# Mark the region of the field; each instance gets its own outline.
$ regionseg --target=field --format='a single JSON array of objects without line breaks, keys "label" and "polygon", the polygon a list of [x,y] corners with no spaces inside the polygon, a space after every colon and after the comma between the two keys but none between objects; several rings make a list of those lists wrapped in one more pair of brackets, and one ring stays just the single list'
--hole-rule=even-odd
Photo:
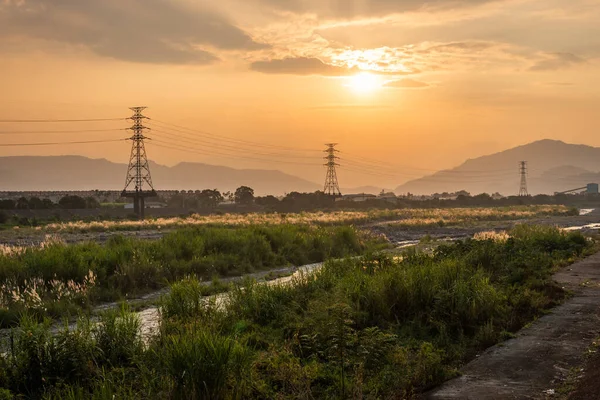
[{"label": "field", "polygon": [[330,261],[316,273],[298,277],[289,285],[261,285],[249,280],[233,289],[220,306],[213,301],[201,301],[197,278],[188,278],[174,285],[161,302],[162,317],[157,335],[145,344],[140,335],[140,322],[134,314],[126,310],[105,312],[97,325],[83,316],[79,323],[52,335],[49,322],[42,323],[26,314],[14,331],[11,349],[0,358],[0,394],[9,399],[14,393],[33,398],[59,399],[166,398],[213,399],[279,398],[283,399],[398,398],[411,397],[455,374],[458,366],[482,349],[508,337],[545,310],[560,302],[567,294],[550,279],[552,271],[593,250],[593,243],[582,235],[553,228],[522,225],[505,234],[489,234],[438,247],[429,253],[410,249],[392,256],[377,252],[358,258]]},{"label": "field", "polygon": [[[7,245],[0,249],[0,327],[11,328],[0,334],[0,400],[17,395],[26,398],[65,399],[133,399],[156,398],[213,399],[277,399],[412,398],[455,375],[458,368],[488,346],[506,339],[569,295],[550,278],[557,269],[596,250],[596,243],[578,232],[570,232],[551,226],[520,224],[531,220],[572,218],[574,211],[565,207],[541,206],[533,207],[392,210],[357,212],[195,216],[162,220],[52,224],[35,230],[47,238],[35,244]],[[385,240],[381,230],[421,236],[420,245],[400,250]],[[469,238],[446,242],[430,238],[429,232],[448,232],[447,227],[459,227]],[[151,306],[159,315],[150,331],[147,326],[138,310]],[[326,262],[311,273],[294,272],[293,266]],[[70,234],[87,239],[67,243]],[[496,228],[510,221],[506,232]],[[142,232],[152,232],[152,236],[137,236]]]},{"label": "field", "polygon": [[[151,230],[164,230],[206,225],[217,226],[229,225],[227,226],[298,224],[339,225],[350,224],[361,224],[380,221],[403,221],[410,226],[426,226],[432,224],[460,224],[470,221],[500,221],[526,219],[538,217],[576,215],[577,210],[569,207],[557,205],[558,206],[520,206],[489,208],[402,209],[355,211],[309,212],[287,214],[273,213],[226,214],[203,215],[195,214],[187,217],[159,218],[141,220],[114,220],[61,222],[51,223],[33,228],[33,230],[45,233],[76,233]],[[15,226],[11,229],[17,231],[24,230],[31,230],[32,228]]]}]

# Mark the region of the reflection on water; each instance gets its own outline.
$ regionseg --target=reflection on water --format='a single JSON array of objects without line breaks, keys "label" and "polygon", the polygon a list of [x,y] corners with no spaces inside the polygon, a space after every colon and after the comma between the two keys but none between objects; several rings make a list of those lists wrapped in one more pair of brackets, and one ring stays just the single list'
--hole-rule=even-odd
[{"label": "reflection on water", "polygon": [[[154,306],[146,309],[137,313],[140,320],[142,338],[146,341],[159,332],[160,318],[160,313],[158,307]],[[322,267],[323,263],[315,263],[306,265],[296,268],[294,273],[288,276],[283,277],[268,281],[261,282],[260,284],[275,285],[281,285],[290,284],[294,278],[315,272]],[[218,307],[224,307],[228,298],[229,293],[221,293],[215,295],[203,297],[203,301],[208,302],[213,302]]]}]

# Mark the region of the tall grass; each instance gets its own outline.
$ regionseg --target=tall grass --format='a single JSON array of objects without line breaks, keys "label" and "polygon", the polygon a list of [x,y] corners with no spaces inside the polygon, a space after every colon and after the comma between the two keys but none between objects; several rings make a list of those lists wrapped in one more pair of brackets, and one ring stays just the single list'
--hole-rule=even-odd
[{"label": "tall grass", "polygon": [[53,242],[41,248],[25,248],[18,252],[0,255],[0,326],[14,322],[16,314],[25,310],[43,315],[57,316],[72,313],[102,301],[120,299],[155,290],[190,275],[207,281],[216,276],[221,277],[237,276],[258,270],[323,261],[328,258],[360,254],[367,245],[356,229],[348,227],[328,227],[279,225],[275,226],[251,226],[235,228],[217,227],[198,227],[175,231],[156,241],[145,241],[119,236],[113,237],[104,245],[92,242],[70,245],[59,242]]},{"label": "tall grass", "polygon": [[[578,233],[567,233],[550,227],[518,227],[499,239],[482,237],[441,246],[432,253],[406,252],[400,257],[372,254],[356,259],[328,262],[313,275],[301,275],[287,285],[261,285],[249,280],[227,294],[227,299],[219,306],[200,301],[198,282],[191,278],[173,286],[171,293],[164,298],[160,333],[145,345],[139,342],[139,326],[127,311],[105,316],[101,325],[90,329],[89,325],[66,330],[62,337],[49,334],[47,326],[33,319],[25,320],[15,332],[15,345],[9,355],[0,356],[0,388],[28,397],[105,399],[111,398],[255,399],[276,398],[285,399],[410,398],[453,375],[461,364],[483,349],[508,336],[564,298],[565,293],[552,282],[551,275],[556,268],[586,254],[593,248],[592,243]],[[82,365],[88,368],[73,374],[73,365]]]}]

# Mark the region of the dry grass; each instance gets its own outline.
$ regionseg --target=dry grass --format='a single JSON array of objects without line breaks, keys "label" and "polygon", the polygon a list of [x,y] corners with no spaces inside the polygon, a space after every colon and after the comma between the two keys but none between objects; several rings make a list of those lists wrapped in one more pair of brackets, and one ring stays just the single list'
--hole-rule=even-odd
[{"label": "dry grass", "polygon": [[420,209],[372,210],[366,211],[305,212],[292,214],[264,213],[208,215],[209,216],[195,214],[188,217],[158,218],[141,221],[103,221],[83,222],[79,221],[49,224],[40,229],[48,233],[77,232],[94,232],[140,230],[153,230],[170,229],[202,225],[225,225],[230,226],[286,224],[313,224],[328,225],[351,224],[390,220],[399,225],[410,226],[420,226],[454,224],[462,224],[474,221],[487,221],[512,220],[553,215],[569,215],[572,211],[564,206],[519,206],[517,207],[487,208]]}]

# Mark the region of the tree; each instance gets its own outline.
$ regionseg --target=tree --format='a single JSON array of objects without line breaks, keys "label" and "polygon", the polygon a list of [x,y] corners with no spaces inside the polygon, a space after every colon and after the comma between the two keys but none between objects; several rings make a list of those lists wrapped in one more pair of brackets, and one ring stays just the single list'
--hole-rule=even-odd
[{"label": "tree", "polygon": [[216,189],[210,190],[211,189],[206,189],[197,194],[198,203],[199,207],[204,208],[208,208],[210,209],[215,208],[223,201],[223,197],[221,193]]},{"label": "tree", "polygon": [[55,205],[54,204],[50,199],[46,198],[45,197],[42,201],[42,205],[44,209],[53,209]]},{"label": "tree", "polygon": [[262,197],[258,197],[255,199],[255,203],[261,206],[265,207],[269,209],[275,209],[280,203],[279,199],[271,195],[269,195]]},{"label": "tree", "polygon": [[6,199],[4,200],[0,200],[0,209],[5,210],[11,210],[15,209],[16,205],[15,201],[10,199]]},{"label": "tree", "polygon": [[44,204],[42,200],[38,197],[31,197],[29,200],[29,209],[42,209],[44,208]]},{"label": "tree", "polygon": [[93,197],[86,197],[85,200],[85,208],[94,209],[100,208],[100,203]]},{"label": "tree", "polygon": [[29,203],[28,199],[24,197],[21,197],[17,200],[16,205],[16,209],[21,209],[21,210],[25,209],[29,209]]},{"label": "tree", "polygon": [[223,192],[223,195],[224,199],[230,202],[233,202],[234,200],[234,194],[230,191],[225,191],[227,192]]},{"label": "tree", "polygon": [[251,188],[246,186],[242,186],[238,188],[237,188],[234,195],[235,203],[238,204],[243,204],[245,205],[252,204],[254,200],[254,190]]},{"label": "tree", "polygon": [[61,198],[58,203],[61,208],[66,209],[85,209],[87,204],[85,199],[79,196],[75,195],[68,195]]}]

